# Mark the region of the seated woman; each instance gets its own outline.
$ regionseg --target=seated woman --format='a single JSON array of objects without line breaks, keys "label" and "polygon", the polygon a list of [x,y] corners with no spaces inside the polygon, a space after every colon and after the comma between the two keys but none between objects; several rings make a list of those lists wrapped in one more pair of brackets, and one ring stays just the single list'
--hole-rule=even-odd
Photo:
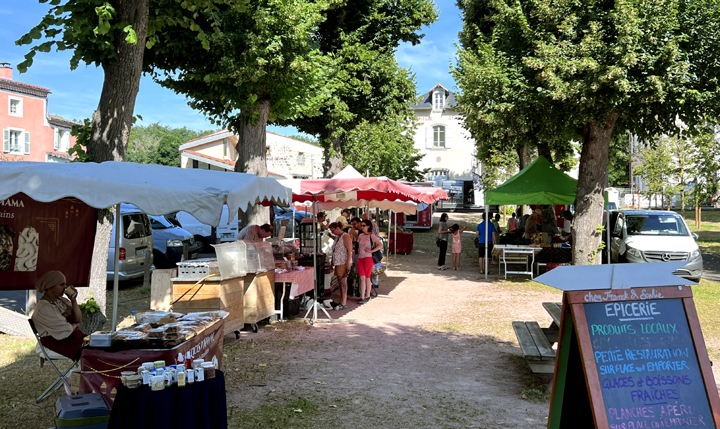
[{"label": "seated woman", "polygon": [[67,286],[65,276],[59,271],[48,271],[35,283],[36,290],[44,295],[38,301],[32,315],[32,319],[41,338],[42,345],[48,349],[71,359],[75,359],[79,356],[83,343],[84,334],[78,328],[81,321],[81,312],[77,302],[77,291],[71,286]]}]

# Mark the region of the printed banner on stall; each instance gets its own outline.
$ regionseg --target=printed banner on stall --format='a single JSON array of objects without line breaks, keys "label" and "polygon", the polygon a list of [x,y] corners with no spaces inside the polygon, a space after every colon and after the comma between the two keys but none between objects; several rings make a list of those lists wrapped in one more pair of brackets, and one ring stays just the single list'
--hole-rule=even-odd
[{"label": "printed banner on stall", "polygon": [[222,357],[222,348],[224,332],[224,320],[220,319],[193,338],[171,349],[135,349],[112,352],[97,348],[82,350],[81,361],[80,393],[98,393],[106,398],[111,406],[114,400],[120,381],[121,371],[136,371],[142,363],[164,360],[167,366],[176,364],[179,352],[186,356],[188,352],[193,359],[203,359],[210,362],[218,361],[218,369],[221,369]]},{"label": "printed banner on stall", "polygon": [[0,201],[0,290],[24,290],[33,289],[38,278],[49,270],[60,270],[66,275],[67,284],[81,287],[88,286],[94,239],[97,210],[74,198],[65,198],[52,202],[45,203],[36,201],[21,193]]}]

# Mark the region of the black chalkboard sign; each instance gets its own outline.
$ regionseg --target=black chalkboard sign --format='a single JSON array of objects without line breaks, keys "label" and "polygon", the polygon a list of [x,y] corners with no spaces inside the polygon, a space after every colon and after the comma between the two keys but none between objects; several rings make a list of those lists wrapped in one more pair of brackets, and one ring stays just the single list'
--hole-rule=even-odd
[{"label": "black chalkboard sign", "polygon": [[576,427],[580,421],[584,427],[627,429],[686,427],[716,428],[720,426],[720,403],[689,287],[662,287],[625,290],[569,292],[564,294],[563,312],[548,428]]},{"label": "black chalkboard sign", "polygon": [[[712,416],[697,358],[682,303],[680,299],[632,301],[586,304],[585,310],[595,362],[601,386],[606,413],[611,428],[624,429],[639,427],[712,426]],[[650,422],[664,422],[663,426],[655,426]]]}]

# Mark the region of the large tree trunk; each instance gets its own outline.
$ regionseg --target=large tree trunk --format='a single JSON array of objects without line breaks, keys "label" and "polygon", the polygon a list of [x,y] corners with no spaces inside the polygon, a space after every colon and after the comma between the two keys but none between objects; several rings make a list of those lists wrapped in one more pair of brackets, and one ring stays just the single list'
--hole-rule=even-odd
[{"label": "large tree trunk", "polygon": [[125,161],[128,140],[141,74],[148,27],[149,0],[118,0],[113,2],[117,15],[117,20],[131,24],[137,36],[137,44],[130,44],[125,41],[125,33],[120,33],[116,42],[117,59],[103,64],[105,76],[99,104],[92,117],[92,138],[88,145],[87,152],[94,162],[113,161]]},{"label": "large tree trunk", "polygon": [[519,170],[521,170],[528,166],[532,162],[531,147],[526,144],[516,146],[516,151],[518,155],[519,161]]},{"label": "large tree trunk", "polygon": [[[266,141],[266,129],[271,103],[270,98],[264,98],[257,107],[259,118],[256,125],[248,122],[248,115],[241,113],[237,118],[235,126],[238,137],[236,148],[238,156],[235,166],[235,171],[251,174],[261,177],[268,177],[266,161],[267,146]],[[270,221],[267,207],[255,205],[247,210],[239,213],[243,227],[252,224],[262,225]]]},{"label": "large tree trunk", "polygon": [[[539,207],[542,212],[542,232],[546,232],[550,235],[554,235],[558,232],[556,215],[553,205],[540,205]],[[548,144],[544,143],[537,143],[538,155],[546,158],[549,163],[554,164],[552,154]]]},{"label": "large tree trunk", "polygon": [[[94,162],[115,161],[125,161],[128,140],[141,74],[148,27],[149,0],[118,0],[113,3],[117,16],[117,20],[131,24],[136,33],[137,43],[133,45],[125,41],[125,33],[121,33],[116,41],[117,59],[110,63],[102,63],[105,76],[98,108],[92,115],[92,136],[87,146],[87,152]],[[107,273],[107,261],[113,222],[113,213],[102,209],[98,215],[91,267],[90,286],[86,291],[79,291],[79,303],[92,292],[103,314],[108,314],[106,307]]]},{"label": "large tree trunk", "polygon": [[320,136],[320,142],[324,149],[324,154],[323,173],[325,178],[330,178],[341,171],[343,168],[343,157],[340,137],[332,137],[333,130],[329,129]]},{"label": "large tree trunk", "polygon": [[610,113],[604,122],[595,121],[583,126],[582,145],[583,143],[579,167],[579,177],[575,205],[575,216],[573,222],[572,264],[577,265],[601,264],[601,250],[599,249],[602,237],[598,226],[602,225],[603,195],[608,159],[609,146],[613,130],[618,117],[617,113]]}]

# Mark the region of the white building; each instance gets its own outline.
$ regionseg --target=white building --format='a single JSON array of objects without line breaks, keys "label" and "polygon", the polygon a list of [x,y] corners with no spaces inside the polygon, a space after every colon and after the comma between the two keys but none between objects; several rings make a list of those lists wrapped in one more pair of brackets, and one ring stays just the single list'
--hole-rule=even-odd
[{"label": "white building", "polygon": [[414,147],[420,151],[424,156],[419,165],[421,169],[430,169],[426,181],[433,181],[447,189],[447,182],[454,181],[456,186],[462,194],[464,203],[468,202],[468,194],[474,194],[472,200],[473,206],[481,203],[481,195],[477,192],[472,192],[473,186],[473,173],[479,176],[481,172],[481,167],[476,156],[475,142],[468,131],[462,127],[462,117],[455,107],[455,95],[439,83],[428,92],[422,95],[421,100],[412,107],[420,124],[416,131]]},{"label": "white building", "polygon": [[[322,178],[323,150],[320,146],[267,131],[266,136],[266,145],[267,149],[266,160],[269,177],[282,179],[286,178],[291,179]],[[196,168],[218,170],[233,171],[237,157],[235,146],[238,140],[237,136],[227,130],[223,130],[186,142],[179,147],[181,158],[181,168]]]}]

